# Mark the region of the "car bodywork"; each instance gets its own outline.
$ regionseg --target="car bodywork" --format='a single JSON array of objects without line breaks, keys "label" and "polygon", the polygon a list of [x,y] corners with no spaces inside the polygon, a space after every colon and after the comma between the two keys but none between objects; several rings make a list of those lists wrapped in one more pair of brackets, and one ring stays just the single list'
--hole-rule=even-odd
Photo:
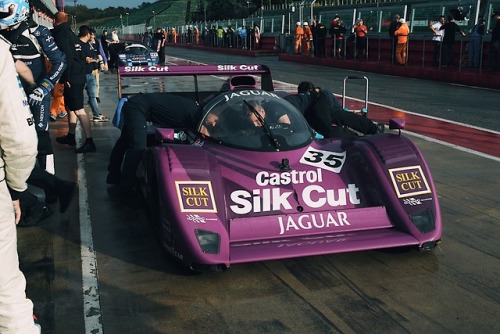
[{"label": "car bodywork", "polygon": [[[166,80],[157,87],[172,87],[171,94],[180,94],[196,100],[204,111],[196,129],[153,128],[151,142],[139,167],[138,174],[142,190],[163,247],[173,256],[192,269],[199,271],[223,271],[232,264],[268,260],[397,247],[414,247],[424,251],[434,248],[441,238],[442,226],[438,197],[431,173],[419,149],[401,133],[405,120],[393,119],[389,121],[390,132],[353,139],[319,139],[300,113],[281,97],[286,93],[275,90],[269,69],[262,65],[197,65],[193,66],[147,67],[124,67],[119,70],[120,95],[124,88],[133,86],[123,81],[154,76]],[[265,107],[268,123],[256,128],[246,118],[255,111],[249,106],[253,100]],[[216,84],[212,91],[200,92],[200,82],[207,77]],[[192,91],[179,90],[179,82],[187,78],[194,82]],[[217,128],[203,129],[209,123],[208,116],[218,114]],[[284,113],[289,117],[287,123],[276,122]],[[275,122],[269,115],[275,112]]]},{"label": "car bodywork", "polygon": [[151,66],[159,63],[159,54],[151,49],[141,44],[131,44],[125,46],[124,50],[118,54],[118,58],[119,66],[125,66],[146,65]]}]

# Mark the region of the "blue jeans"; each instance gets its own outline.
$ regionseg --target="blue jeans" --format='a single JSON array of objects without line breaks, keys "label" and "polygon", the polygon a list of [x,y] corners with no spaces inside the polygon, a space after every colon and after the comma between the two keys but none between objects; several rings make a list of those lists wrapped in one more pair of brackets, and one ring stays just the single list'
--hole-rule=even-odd
[{"label": "blue jeans", "polygon": [[98,105],[97,100],[97,82],[95,76],[92,74],[86,74],[86,84],[85,88],[87,92],[87,94],[89,98],[89,103],[91,107],[93,115],[93,116],[98,117],[100,114]]}]

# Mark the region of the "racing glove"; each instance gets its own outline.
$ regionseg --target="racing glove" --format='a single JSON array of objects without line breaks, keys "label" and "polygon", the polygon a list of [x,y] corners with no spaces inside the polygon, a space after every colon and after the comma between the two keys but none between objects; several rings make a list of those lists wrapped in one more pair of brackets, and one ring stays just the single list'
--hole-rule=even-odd
[{"label": "racing glove", "polygon": [[32,106],[37,106],[41,104],[45,96],[48,95],[54,86],[54,85],[50,80],[46,79],[44,79],[37,87],[33,89],[29,95],[29,104]]}]

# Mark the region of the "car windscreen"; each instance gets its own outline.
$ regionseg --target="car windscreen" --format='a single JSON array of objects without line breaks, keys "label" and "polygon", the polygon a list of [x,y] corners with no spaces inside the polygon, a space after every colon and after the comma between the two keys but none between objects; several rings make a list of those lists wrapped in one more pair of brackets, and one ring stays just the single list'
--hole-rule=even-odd
[{"label": "car windscreen", "polygon": [[129,47],[125,49],[125,52],[132,55],[142,55],[147,54],[148,50],[144,47]]},{"label": "car windscreen", "polygon": [[198,128],[199,132],[219,142],[223,145],[255,151],[280,151],[300,148],[310,143],[313,137],[313,132],[300,112],[287,101],[279,97],[276,93],[256,89],[225,91],[206,104],[203,110],[203,117]]}]

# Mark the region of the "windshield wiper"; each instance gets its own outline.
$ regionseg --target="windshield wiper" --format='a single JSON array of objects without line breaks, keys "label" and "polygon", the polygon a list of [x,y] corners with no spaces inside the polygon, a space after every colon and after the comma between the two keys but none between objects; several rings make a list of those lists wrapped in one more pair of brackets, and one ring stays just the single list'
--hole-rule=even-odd
[{"label": "windshield wiper", "polygon": [[273,135],[269,125],[267,123],[265,119],[248,101],[244,100],[243,101],[250,110],[256,117],[261,124],[270,140],[273,144],[276,150],[279,151],[280,147],[280,144],[277,139]]}]

